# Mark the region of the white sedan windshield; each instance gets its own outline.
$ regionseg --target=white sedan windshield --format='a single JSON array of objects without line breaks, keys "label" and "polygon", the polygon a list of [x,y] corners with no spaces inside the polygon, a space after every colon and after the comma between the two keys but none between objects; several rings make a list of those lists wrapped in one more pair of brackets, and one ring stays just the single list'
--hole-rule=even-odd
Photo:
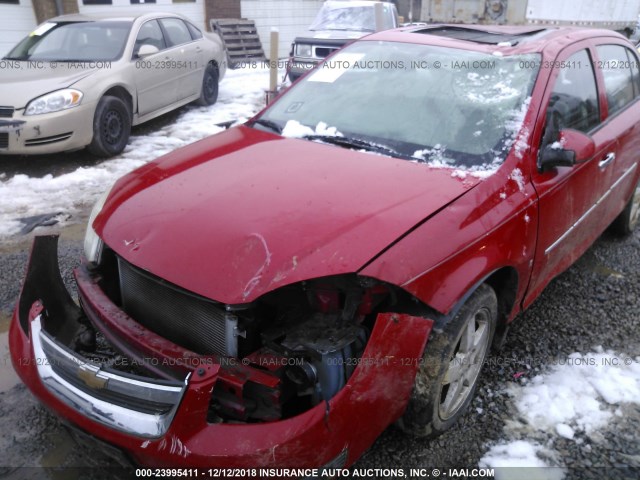
[{"label": "white sedan windshield", "polygon": [[46,61],[113,61],[121,57],[131,28],[131,22],[103,21],[99,22],[47,23],[43,25],[20,42],[5,58],[17,60]]}]

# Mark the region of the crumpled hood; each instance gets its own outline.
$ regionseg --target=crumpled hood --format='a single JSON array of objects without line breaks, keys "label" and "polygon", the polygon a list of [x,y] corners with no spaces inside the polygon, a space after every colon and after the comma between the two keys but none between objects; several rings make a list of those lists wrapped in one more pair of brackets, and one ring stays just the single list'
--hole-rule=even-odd
[{"label": "crumpled hood", "polygon": [[11,106],[17,109],[22,109],[32,100],[44,94],[68,87],[99,70],[81,68],[62,62],[52,62],[39,61],[31,63],[8,60],[1,60],[6,64],[4,68],[0,69],[0,106]]},{"label": "crumpled hood", "polygon": [[231,129],[176,151],[129,174],[116,184],[94,226],[107,245],[129,262],[189,291],[229,304],[246,303],[280,286],[311,278],[357,271],[382,250],[418,223],[477,184],[479,180],[452,178],[450,170],[430,168],[410,161],[361,152],[299,139],[289,139],[243,126]]}]

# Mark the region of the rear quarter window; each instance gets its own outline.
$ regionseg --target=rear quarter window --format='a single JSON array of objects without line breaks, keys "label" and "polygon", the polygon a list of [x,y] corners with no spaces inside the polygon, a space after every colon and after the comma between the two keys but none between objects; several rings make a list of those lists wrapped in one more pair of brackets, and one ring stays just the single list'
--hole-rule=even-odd
[{"label": "rear quarter window", "polygon": [[599,59],[598,66],[602,73],[604,81],[609,113],[611,115],[623,109],[634,100],[638,94],[638,67],[636,57],[623,46],[619,45],[599,45],[597,49]]}]

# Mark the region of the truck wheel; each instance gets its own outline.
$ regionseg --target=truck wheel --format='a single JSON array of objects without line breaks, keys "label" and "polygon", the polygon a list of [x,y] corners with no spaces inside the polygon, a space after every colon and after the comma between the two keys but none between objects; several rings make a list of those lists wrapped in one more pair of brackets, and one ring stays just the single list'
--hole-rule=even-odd
[{"label": "truck wheel", "polygon": [[204,73],[200,98],[196,101],[198,105],[205,106],[209,106],[216,103],[218,95],[218,88],[219,76],[217,67],[213,64],[209,63]]},{"label": "truck wheel", "polygon": [[497,297],[492,288],[483,284],[469,298],[454,318],[440,332],[433,331],[428,341],[407,408],[398,423],[401,429],[416,436],[433,437],[439,435],[451,427],[465,411],[472,399],[483,363],[489,351],[497,319]]},{"label": "truck wheel", "polygon": [[636,227],[640,219],[640,181],[635,189],[633,194],[625,208],[614,221],[611,226],[613,231],[617,234],[622,236],[631,234]]},{"label": "truck wheel", "polygon": [[131,130],[131,114],[128,107],[124,101],[118,97],[108,96],[104,96],[98,103],[94,117],[93,128],[93,137],[92,142],[88,145],[88,150],[93,154],[100,157],[108,157],[116,155],[122,152],[128,142]]}]

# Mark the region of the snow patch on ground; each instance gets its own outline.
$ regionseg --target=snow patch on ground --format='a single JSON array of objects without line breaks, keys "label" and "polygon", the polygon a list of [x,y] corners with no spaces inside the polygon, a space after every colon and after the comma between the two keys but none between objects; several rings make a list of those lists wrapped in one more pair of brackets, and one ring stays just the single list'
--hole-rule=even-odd
[{"label": "snow patch on ground", "polygon": [[[508,386],[507,391],[511,396],[519,417],[525,423],[511,422],[504,427],[507,439],[522,436],[522,429],[534,430],[547,438],[547,445],[551,445],[557,436],[580,443],[583,439],[575,438],[577,434],[590,436],[607,426],[615,416],[621,416],[620,404],[640,404],[640,357],[633,357],[596,347],[595,351],[586,354],[574,353],[563,359],[558,359],[548,371],[531,379],[521,378],[519,383]],[[561,465],[563,459],[556,460],[559,454],[549,449],[543,450],[539,445],[518,440],[508,440],[490,448],[479,462],[480,467],[530,466]],[[546,469],[545,472],[564,473],[561,469]],[[531,473],[527,470],[527,478],[532,478]],[[551,460],[542,461],[541,456]],[[561,477],[539,477],[541,478],[563,478]],[[511,475],[502,478],[516,478]]]},{"label": "snow patch on ground", "polygon": [[164,154],[222,130],[217,124],[234,120],[241,123],[250,118],[264,106],[265,91],[268,87],[269,70],[265,68],[229,70],[221,83],[218,103],[209,107],[188,107],[175,122],[147,135],[133,136],[122,154],[93,167],[79,168],[73,172],[55,177],[50,174],[40,178],[19,174],[7,179],[5,175],[0,176],[0,240],[10,237],[19,233],[23,226],[19,219],[46,213],[62,212],[74,215],[88,208],[119,177]]},{"label": "snow patch on ground", "polygon": [[495,480],[519,480],[561,480],[565,475],[565,471],[560,468],[553,468],[540,457],[553,455],[536,443],[520,440],[512,442],[495,445],[482,457],[479,463],[480,468],[495,468]]},{"label": "snow patch on ground", "polygon": [[[529,424],[541,430],[556,431],[559,424],[563,424],[586,433],[590,433],[607,425],[613,414],[615,409],[610,407],[623,403],[640,403],[640,358],[633,360],[629,357],[617,355],[613,352],[598,348],[596,352],[584,354],[574,353],[567,358],[565,364],[555,366],[546,374],[537,376],[530,380],[525,387],[511,387],[509,392],[513,395],[516,407]],[[564,427],[559,427],[565,432]]]}]

